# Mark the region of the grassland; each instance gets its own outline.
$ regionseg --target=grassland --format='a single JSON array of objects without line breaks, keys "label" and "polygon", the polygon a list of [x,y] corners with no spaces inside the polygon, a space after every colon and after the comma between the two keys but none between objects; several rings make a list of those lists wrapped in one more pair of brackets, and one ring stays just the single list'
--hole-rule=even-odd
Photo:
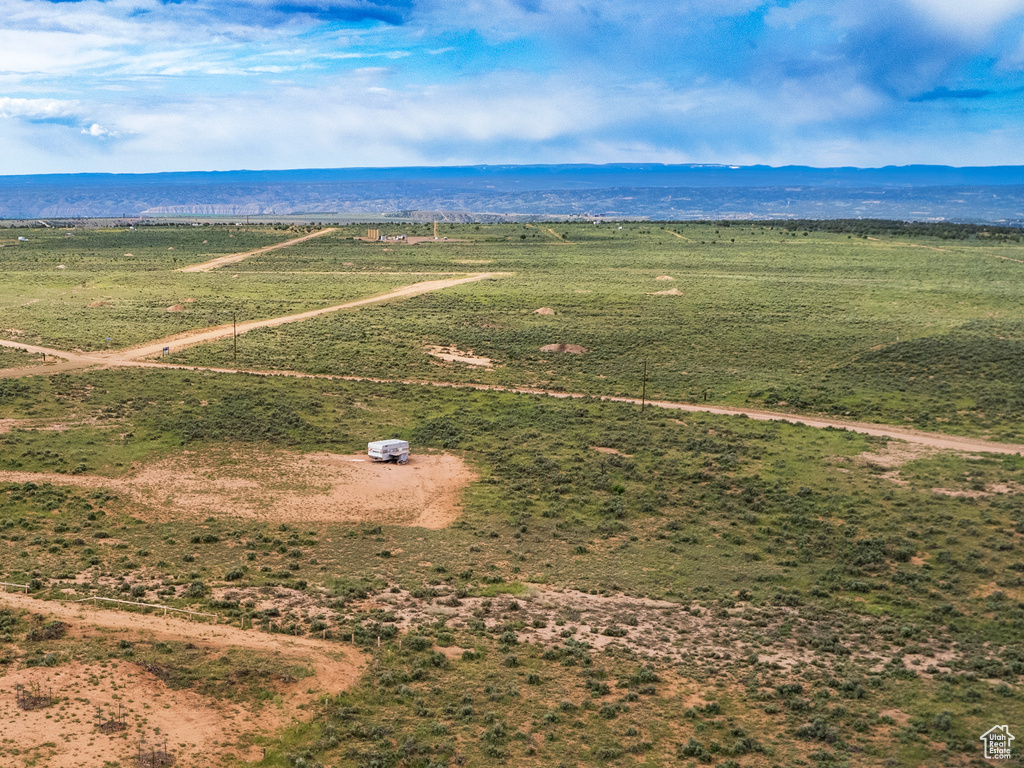
[{"label": "grassland", "polygon": [[[750,405],[917,426],[938,431],[1019,439],[1022,328],[1020,318],[1024,248],[1013,242],[959,241],[882,234],[869,238],[738,225],[625,225],[623,229],[577,225],[449,228],[448,233],[465,241],[391,248],[345,240],[350,231],[247,261],[244,268],[262,271],[423,271],[482,268],[515,273],[514,277],[352,315],[326,318],[282,331],[248,336],[239,363],[252,368],[528,385],[598,394],[639,394],[645,360],[648,364],[648,395],[656,398]],[[431,345],[452,345],[495,361],[492,369],[440,363],[426,352]],[[230,355],[223,344],[194,349],[180,360],[200,364],[222,364]],[[544,353],[539,348],[552,343],[577,344],[589,350],[583,355]],[[533,314],[541,307],[553,308],[555,316]]]},{"label": "grassland", "polygon": [[[0,580],[24,584],[42,601],[96,594],[212,612],[237,625],[322,638],[372,654],[373,665],[351,690],[319,698],[289,729],[248,734],[238,745],[267,747],[261,766],[614,765],[980,765],[978,737],[995,723],[1024,723],[1024,562],[1024,457],[927,452],[854,433],[699,414],[680,414],[605,402],[367,382],[262,377],[181,370],[118,369],[0,380],[0,419],[21,419],[0,435],[0,470],[92,478],[93,487],[21,482],[0,484]],[[376,376],[548,385],[598,394],[636,391],[638,361],[651,360],[648,395],[704,397],[720,402],[796,404],[786,387],[818,393],[800,408],[896,420],[902,404],[929,409],[929,429],[1020,435],[1018,415],[977,405],[1012,389],[1018,360],[1004,357],[1020,315],[1010,305],[1021,286],[1013,243],[874,240],[708,225],[604,229],[558,226],[445,229],[465,241],[394,247],[352,241],[349,229],[233,266],[263,291],[298,272],[355,292],[362,277],[478,269],[515,272],[515,277],[241,337],[240,364]],[[200,454],[255,471],[274,452],[351,454],[363,450],[369,435],[408,438],[419,452],[457,453],[480,475],[465,490],[457,523],[438,531],[384,524],[294,523],[238,517],[215,505],[198,518],[170,519],[104,486],[150,465]],[[114,637],[26,639],[45,619],[0,612],[0,674],[31,664],[52,667],[102,659],[134,664]],[[218,659],[177,645],[134,644],[135,658],[164,665],[176,684],[214,700],[262,700],[274,687],[230,675],[251,658]],[[423,352],[428,344],[453,345],[496,360],[492,370],[440,362]],[[179,361],[223,365],[231,353],[215,343],[176,355]],[[556,341],[582,344],[589,353],[557,359],[535,349]],[[982,353],[982,337],[998,347],[981,369],[954,350]],[[189,228],[173,235],[212,239]],[[676,286],[684,295],[648,296]]]}]

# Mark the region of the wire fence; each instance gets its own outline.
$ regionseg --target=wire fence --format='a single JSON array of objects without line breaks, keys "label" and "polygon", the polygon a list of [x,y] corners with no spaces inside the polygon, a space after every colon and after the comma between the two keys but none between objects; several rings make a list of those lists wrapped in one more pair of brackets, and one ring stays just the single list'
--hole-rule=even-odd
[{"label": "wire fence", "polygon": [[95,596],[92,596],[74,601],[77,603],[83,603],[89,601],[98,601],[117,604],[129,605],[162,610],[165,616],[170,612],[185,614],[192,620],[195,616],[210,618],[214,619],[215,624],[219,621],[219,615],[186,609],[176,608],[160,604],[154,604]]}]

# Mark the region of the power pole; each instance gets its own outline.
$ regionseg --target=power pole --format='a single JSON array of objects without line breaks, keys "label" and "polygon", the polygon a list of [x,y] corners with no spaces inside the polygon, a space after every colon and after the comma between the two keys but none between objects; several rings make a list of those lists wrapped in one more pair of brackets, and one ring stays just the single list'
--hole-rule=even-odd
[{"label": "power pole", "polygon": [[237,313],[233,311],[233,358],[234,362],[237,362],[237,323],[236,321],[237,317]]},{"label": "power pole", "polygon": [[646,394],[647,367],[647,360],[645,360],[644,363],[643,383],[642,390],[642,401],[641,412],[642,414],[645,408]]}]

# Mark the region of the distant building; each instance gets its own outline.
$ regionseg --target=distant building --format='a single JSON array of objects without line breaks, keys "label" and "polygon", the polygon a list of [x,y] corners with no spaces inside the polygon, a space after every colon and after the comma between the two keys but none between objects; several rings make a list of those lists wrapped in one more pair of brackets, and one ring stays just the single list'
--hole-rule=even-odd
[{"label": "distant building", "polygon": [[367,234],[367,239],[371,241],[377,241],[381,239],[380,229],[368,229]]}]

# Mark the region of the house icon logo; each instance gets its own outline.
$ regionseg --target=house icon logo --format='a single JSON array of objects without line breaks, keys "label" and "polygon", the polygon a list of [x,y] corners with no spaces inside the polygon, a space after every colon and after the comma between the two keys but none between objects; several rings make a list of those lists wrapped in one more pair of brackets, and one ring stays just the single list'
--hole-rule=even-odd
[{"label": "house icon logo", "polygon": [[996,760],[1006,760],[1010,758],[1011,754],[1011,743],[1015,738],[1010,732],[1007,725],[1001,725],[993,727],[979,738],[984,744],[984,755],[985,759]]}]

